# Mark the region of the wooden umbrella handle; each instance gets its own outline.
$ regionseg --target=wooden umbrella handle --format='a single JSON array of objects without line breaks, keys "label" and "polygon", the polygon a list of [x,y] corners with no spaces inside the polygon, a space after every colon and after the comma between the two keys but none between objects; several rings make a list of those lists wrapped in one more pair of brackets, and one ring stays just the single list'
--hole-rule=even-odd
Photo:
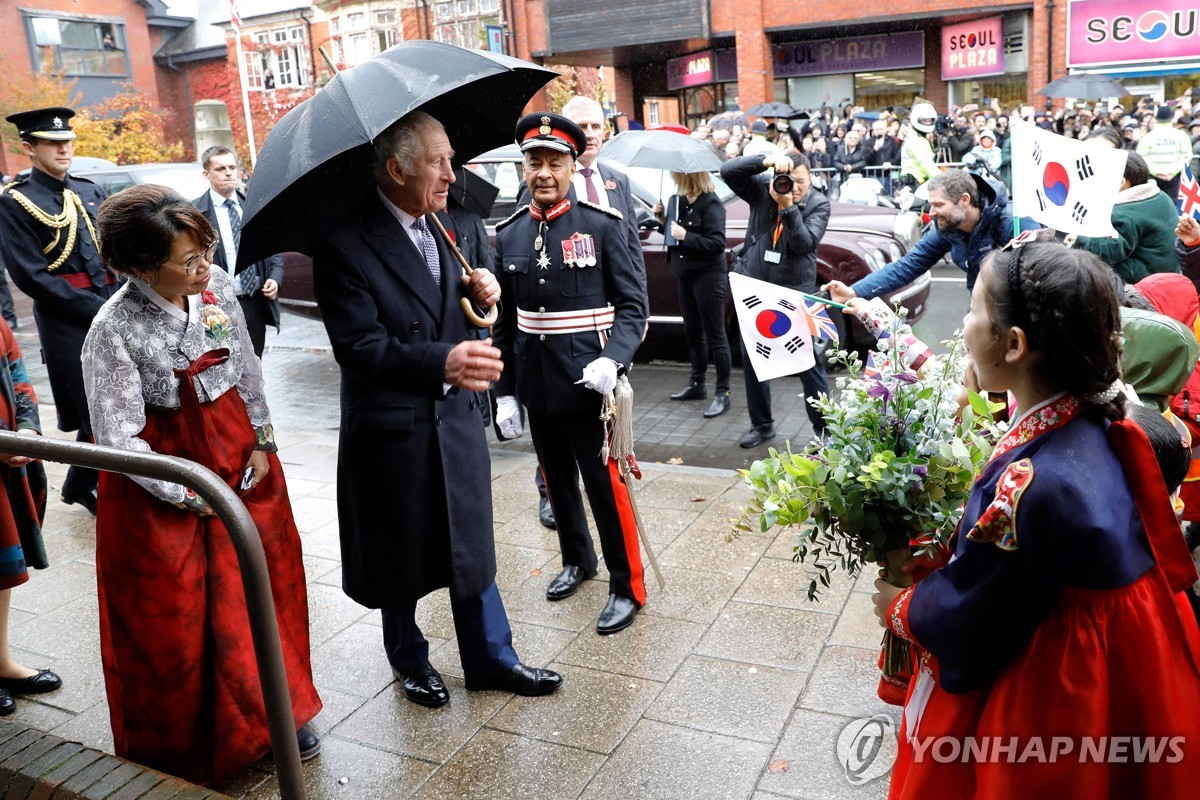
[{"label": "wooden umbrella handle", "polygon": [[[498,318],[498,305],[491,306],[483,316],[478,313],[471,302],[465,297],[459,299],[465,315],[472,324],[479,328],[486,328],[492,326]],[[449,235],[436,214],[430,214],[436,226],[458,260],[465,274],[469,276],[474,271],[467,261],[454,241]]]}]

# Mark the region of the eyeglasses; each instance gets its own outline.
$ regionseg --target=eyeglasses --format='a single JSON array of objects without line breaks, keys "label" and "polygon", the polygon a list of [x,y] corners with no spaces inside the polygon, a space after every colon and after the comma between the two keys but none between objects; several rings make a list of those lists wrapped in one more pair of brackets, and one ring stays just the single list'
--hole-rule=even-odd
[{"label": "eyeglasses", "polygon": [[199,267],[199,262],[203,261],[211,265],[215,256],[216,251],[219,244],[219,240],[213,240],[202,253],[193,256],[186,261],[183,268],[185,275],[190,276],[196,272]]}]

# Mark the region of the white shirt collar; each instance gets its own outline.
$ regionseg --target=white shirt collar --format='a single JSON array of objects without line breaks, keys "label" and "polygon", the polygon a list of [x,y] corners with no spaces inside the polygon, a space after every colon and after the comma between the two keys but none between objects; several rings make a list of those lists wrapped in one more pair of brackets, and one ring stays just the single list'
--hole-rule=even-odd
[{"label": "white shirt collar", "polygon": [[397,219],[406,230],[409,230],[417,218],[400,208],[390,201],[379,186],[376,187],[377,194],[391,214]]},{"label": "white shirt collar", "polygon": [[215,209],[216,208],[225,208],[227,200],[232,200],[239,209],[240,213],[240,204],[236,192],[233,193],[230,198],[226,198],[217,193],[216,191],[210,188],[210,197]]}]

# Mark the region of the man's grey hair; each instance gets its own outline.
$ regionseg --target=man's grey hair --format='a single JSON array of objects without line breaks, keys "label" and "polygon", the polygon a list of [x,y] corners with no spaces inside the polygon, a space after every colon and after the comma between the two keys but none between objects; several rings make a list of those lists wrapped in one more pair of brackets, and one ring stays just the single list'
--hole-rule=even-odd
[{"label": "man's grey hair", "polygon": [[594,99],[585,96],[577,95],[569,100],[563,107],[561,114],[574,122],[582,113],[591,112],[596,112],[603,120],[604,116],[603,108],[600,103]]},{"label": "man's grey hair", "polygon": [[937,190],[943,193],[947,199],[957,203],[964,194],[968,195],[972,206],[981,209],[980,194],[978,186],[972,175],[964,169],[946,169],[931,179],[928,185],[929,191]]},{"label": "man's grey hair", "polygon": [[414,111],[407,114],[378,135],[373,142],[375,155],[373,166],[373,173],[378,183],[385,183],[389,177],[387,166],[389,160],[394,157],[398,160],[400,170],[405,176],[414,174],[417,161],[423,156],[422,145],[423,133],[433,130],[444,130],[442,124],[432,116],[422,111]]}]

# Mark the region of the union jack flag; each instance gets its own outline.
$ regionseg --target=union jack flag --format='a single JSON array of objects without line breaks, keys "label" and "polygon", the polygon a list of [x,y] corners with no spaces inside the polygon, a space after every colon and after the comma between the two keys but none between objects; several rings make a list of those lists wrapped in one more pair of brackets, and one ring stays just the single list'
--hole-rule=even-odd
[{"label": "union jack flag", "polygon": [[242,21],[237,6],[237,0],[230,0],[230,17],[232,26],[235,31],[240,33],[242,26]]},{"label": "union jack flag", "polygon": [[829,315],[827,306],[821,303],[804,301],[804,310],[810,333],[813,338],[823,338],[837,344],[839,339],[836,325]]},{"label": "union jack flag", "polygon": [[1186,165],[1181,176],[1177,202],[1181,215],[1189,215],[1200,221],[1200,183]]}]

